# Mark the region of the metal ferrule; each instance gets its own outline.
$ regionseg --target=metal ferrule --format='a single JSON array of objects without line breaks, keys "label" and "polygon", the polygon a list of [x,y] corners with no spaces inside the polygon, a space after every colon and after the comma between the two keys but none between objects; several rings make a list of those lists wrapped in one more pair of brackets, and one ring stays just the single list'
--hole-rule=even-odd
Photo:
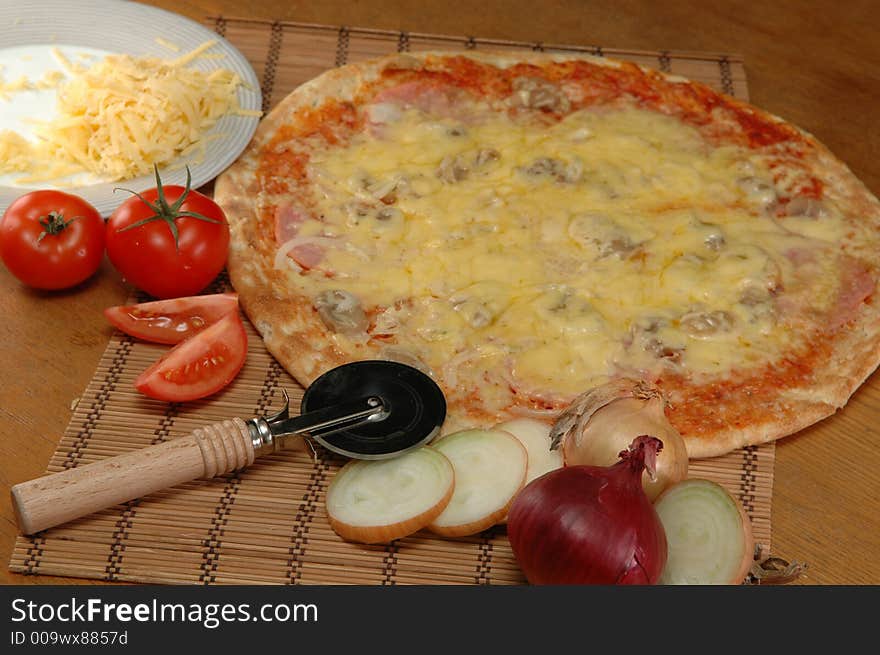
[{"label": "metal ferrule", "polygon": [[270,429],[268,421],[264,418],[260,417],[256,417],[245,421],[248,430],[252,441],[255,457],[273,453],[280,449],[280,441],[275,439]]}]

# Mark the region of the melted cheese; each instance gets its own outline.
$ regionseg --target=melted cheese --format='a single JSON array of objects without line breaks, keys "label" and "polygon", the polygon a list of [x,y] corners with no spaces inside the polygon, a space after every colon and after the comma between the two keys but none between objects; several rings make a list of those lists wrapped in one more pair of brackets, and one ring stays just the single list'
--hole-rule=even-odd
[{"label": "melted cheese", "polygon": [[[820,243],[837,238],[841,221],[796,219],[784,226],[761,208],[770,192],[760,185],[742,183],[743,177],[772,180],[769,170],[739,147],[710,147],[697,131],[669,117],[635,108],[621,111],[583,110],[551,126],[486,114],[463,124],[410,109],[394,112],[381,130],[359,134],[345,147],[312,153],[308,171],[318,190],[315,215],[302,226],[302,235],[338,236],[345,245],[327,250],[325,267],[335,275],[290,273],[312,292],[341,287],[359,296],[365,305],[388,309],[389,319],[375,321],[401,347],[422,354],[449,386],[466,389],[480,386],[488,371],[503,371],[513,388],[533,394],[576,393],[618,371],[659,374],[668,366],[696,374],[712,374],[773,361],[796,338],[784,312],[774,304],[774,293],[807,285],[792,264],[792,252],[809,251],[830,282],[809,282],[814,309],[828,309],[833,298],[833,260]],[[381,219],[382,199],[393,201],[395,220]],[[492,386],[499,407],[510,400],[499,385]]]}]

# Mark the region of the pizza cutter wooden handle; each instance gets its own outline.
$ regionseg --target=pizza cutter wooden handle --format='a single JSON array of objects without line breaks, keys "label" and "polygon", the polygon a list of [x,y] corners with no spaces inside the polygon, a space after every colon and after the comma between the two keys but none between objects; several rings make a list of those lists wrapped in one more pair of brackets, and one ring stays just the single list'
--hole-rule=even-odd
[{"label": "pizza cutter wooden handle", "polygon": [[13,504],[20,528],[24,534],[32,534],[102,509],[198,478],[209,478],[245,467],[253,462],[255,454],[253,442],[245,422],[237,418],[195,430],[190,435],[90,464],[49,475],[16,485],[11,490]]}]

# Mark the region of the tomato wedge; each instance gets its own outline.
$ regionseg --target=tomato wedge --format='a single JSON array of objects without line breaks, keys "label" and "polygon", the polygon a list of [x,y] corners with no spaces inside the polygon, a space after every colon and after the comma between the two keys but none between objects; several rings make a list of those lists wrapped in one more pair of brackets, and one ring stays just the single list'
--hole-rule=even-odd
[{"label": "tomato wedge", "polygon": [[212,325],[225,315],[238,310],[238,295],[234,293],[222,293],[154,301],[131,305],[110,307],[104,310],[105,316],[110,323],[123,332],[133,337],[150,342],[168,344],[177,344]]},{"label": "tomato wedge", "polygon": [[135,387],[146,396],[156,399],[173,402],[182,402],[206,397],[222,389],[236,377],[245,361],[247,353],[247,335],[239,313],[235,312],[226,315],[212,325],[174,347],[135,380]]}]

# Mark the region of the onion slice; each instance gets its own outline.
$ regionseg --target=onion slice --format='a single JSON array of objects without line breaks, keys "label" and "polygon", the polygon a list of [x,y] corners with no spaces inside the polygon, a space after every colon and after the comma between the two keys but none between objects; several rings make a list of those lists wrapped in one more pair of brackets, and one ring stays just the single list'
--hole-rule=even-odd
[{"label": "onion slice", "polygon": [[563,458],[560,449],[551,450],[550,425],[539,420],[527,418],[517,418],[497,424],[494,428],[508,432],[518,439],[526,449],[528,459],[526,479],[526,484],[546,473],[563,466]]},{"label": "onion slice", "polygon": [[754,540],[750,521],[739,502],[719,484],[705,479],[691,478],[669,487],[656,501],[655,507],[667,537],[668,555],[666,564],[659,580],[660,584],[702,585],[723,584],[742,584],[750,569],[754,556]]},{"label": "onion slice", "polygon": [[453,494],[455,479],[452,463],[442,454],[427,445],[392,459],[382,460],[351,460],[332,479],[326,494],[326,508],[331,528],[344,539],[365,543],[386,543],[413,533],[427,526],[446,508]]},{"label": "onion slice", "polygon": [[525,483],[528,461],[526,449],[516,437],[506,431],[491,429],[487,430],[466,430],[450,434],[433,443],[433,447],[445,455],[452,463],[455,474],[455,486],[452,497],[447,507],[427,528],[434,533],[449,537],[459,537],[478,533],[494,525],[506,516],[510,504]]}]

